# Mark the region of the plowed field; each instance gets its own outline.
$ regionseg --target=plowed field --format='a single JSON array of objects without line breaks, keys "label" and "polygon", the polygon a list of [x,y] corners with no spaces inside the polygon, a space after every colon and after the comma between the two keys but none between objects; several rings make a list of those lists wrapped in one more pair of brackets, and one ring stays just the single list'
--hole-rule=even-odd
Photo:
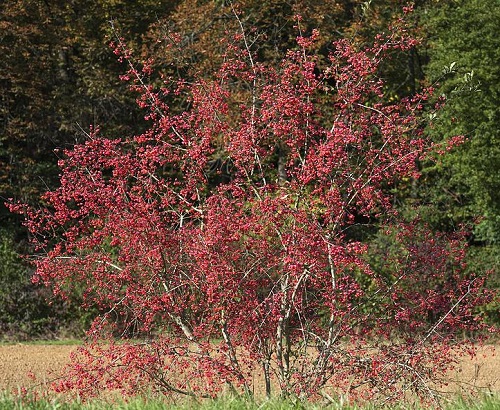
[{"label": "plowed field", "polygon": [[[40,388],[59,376],[64,366],[68,361],[70,352],[77,348],[73,345],[42,345],[16,344],[14,345],[0,345],[0,390],[14,390],[22,386],[28,387],[41,384]],[[458,380],[485,390],[500,392],[500,346],[495,353],[490,347],[482,349],[475,359],[463,359],[460,369],[450,375],[450,379]],[[36,376],[35,382],[30,374]]]},{"label": "plowed field", "polygon": [[[10,389],[16,389],[22,386],[30,386],[41,383],[44,384],[49,383],[51,379],[59,376],[63,367],[68,361],[70,352],[77,348],[73,345],[42,345],[17,344],[13,345],[0,345],[0,390]],[[32,375],[36,376],[36,380],[33,380]]]}]

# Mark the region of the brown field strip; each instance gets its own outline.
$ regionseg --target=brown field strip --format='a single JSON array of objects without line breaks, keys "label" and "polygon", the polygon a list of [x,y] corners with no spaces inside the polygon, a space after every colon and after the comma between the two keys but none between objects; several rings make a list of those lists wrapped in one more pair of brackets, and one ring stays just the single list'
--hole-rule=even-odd
[{"label": "brown field strip", "polygon": [[[16,391],[20,387],[32,387],[36,385],[41,388],[55,378],[59,377],[64,366],[68,361],[70,353],[76,349],[76,345],[48,345],[15,344],[11,345],[0,345],[0,390]],[[474,359],[466,358],[462,360],[460,367],[450,375],[450,379],[459,381],[469,386],[474,386],[482,390],[500,393],[500,345],[495,353],[491,347],[482,348]],[[30,377],[30,373],[37,377],[35,381]],[[454,389],[454,383],[450,383],[449,389]]]},{"label": "brown field strip", "polygon": [[[76,349],[76,345],[44,345],[14,344],[12,345],[0,345],[0,390],[15,390],[22,386],[26,387],[30,387],[41,383],[46,385],[51,380],[59,376],[65,364],[68,363],[70,352]],[[35,381],[30,374],[37,376]]]}]

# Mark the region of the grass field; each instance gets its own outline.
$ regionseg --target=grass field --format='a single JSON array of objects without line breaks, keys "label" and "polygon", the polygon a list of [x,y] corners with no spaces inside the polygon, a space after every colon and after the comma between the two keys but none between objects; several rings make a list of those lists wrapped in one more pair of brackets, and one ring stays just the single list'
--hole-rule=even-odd
[{"label": "grass field", "polygon": [[[9,392],[15,392],[22,386],[30,388],[35,386],[42,391],[53,380],[59,377],[64,366],[67,362],[69,355],[76,348],[75,341],[68,344],[42,344],[38,343],[22,344],[10,344],[0,345],[0,391],[7,392],[0,396],[0,409],[73,409],[77,410],[92,409],[98,410],[109,409],[152,409],[171,409],[181,410],[194,408],[206,410],[219,409],[249,410],[258,409],[280,410],[297,409],[317,409],[317,406],[282,402],[257,403],[243,402],[229,398],[223,401],[198,403],[190,402],[175,405],[152,399],[146,401],[137,399],[127,403],[121,403],[91,402],[84,404],[76,402],[68,403],[45,401],[34,401],[28,400],[16,401]],[[482,409],[487,410],[500,409],[500,354],[494,352],[490,346],[482,349],[475,359],[465,359],[457,371],[449,375],[451,380],[464,383],[468,386],[473,386],[484,393],[484,399],[480,401],[476,399],[471,402],[456,402],[448,408],[453,409]],[[451,382],[450,387],[456,394],[460,395],[459,384]],[[354,409],[357,407],[342,407],[338,404],[326,407],[332,409]],[[370,409],[369,406],[362,409]]]},{"label": "grass field", "polygon": [[[382,408],[369,405],[361,407],[344,405],[340,403],[325,405],[275,400],[257,403],[228,397],[223,399],[200,402],[187,401],[175,404],[166,402],[156,399],[137,398],[127,402],[118,402],[92,401],[84,403],[76,401],[71,402],[51,401],[45,400],[15,399],[11,396],[5,395],[0,397],[0,409],[31,410],[149,410],[187,410],[191,409],[200,410],[318,410],[322,409],[331,410],[374,410],[378,409],[405,410],[409,407],[394,406]],[[485,396],[480,399],[458,399],[452,403],[445,404],[443,409],[448,410],[498,410],[500,406],[500,396]],[[410,407],[415,410],[419,408]]]}]

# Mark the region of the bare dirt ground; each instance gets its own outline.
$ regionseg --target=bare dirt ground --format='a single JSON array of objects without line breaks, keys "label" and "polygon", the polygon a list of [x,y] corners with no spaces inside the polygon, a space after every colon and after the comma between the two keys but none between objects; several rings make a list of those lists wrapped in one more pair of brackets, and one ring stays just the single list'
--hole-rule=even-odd
[{"label": "bare dirt ground", "polygon": [[[48,345],[15,344],[11,345],[0,345],[0,391],[4,390],[15,391],[21,387],[32,387],[37,386],[42,388],[60,375],[64,366],[68,361],[70,352],[76,349],[76,345]],[[476,387],[482,390],[500,393],[500,346],[496,346],[496,353],[490,346],[481,349],[474,359],[467,358],[462,361],[460,368],[450,375],[450,379],[458,381],[466,385]],[[32,375],[36,376],[34,381]],[[451,383],[450,388],[455,385]]]},{"label": "bare dirt ground", "polygon": [[70,352],[76,349],[76,345],[42,345],[20,344],[15,344],[11,345],[0,345],[0,391],[5,390],[16,390],[22,387],[29,387],[40,384],[49,384],[52,379],[59,377],[65,364],[68,363]]},{"label": "bare dirt ground", "polygon": [[[450,379],[462,384],[476,388],[485,392],[491,392],[500,393],[500,345],[489,345],[480,349],[475,358],[464,357],[460,363],[460,365],[454,372],[449,375]],[[457,384],[454,385],[456,389]]]}]

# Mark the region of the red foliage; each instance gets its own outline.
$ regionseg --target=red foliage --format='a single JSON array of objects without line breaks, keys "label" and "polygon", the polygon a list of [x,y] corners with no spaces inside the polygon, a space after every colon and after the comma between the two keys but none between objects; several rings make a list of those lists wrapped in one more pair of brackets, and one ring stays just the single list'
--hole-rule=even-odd
[{"label": "red foliage", "polygon": [[[135,394],[143,387],[161,392],[213,396],[226,387],[251,393],[257,383],[303,397],[325,393],[401,399],[408,389],[429,397],[430,382],[452,365],[457,332],[474,331],[483,327],[473,308],[492,297],[482,289],[484,279],[463,275],[463,239],[430,232],[417,221],[404,221],[392,206],[390,189],[401,179],[419,177],[416,161],[436,148],[423,133],[423,109],[429,90],[406,100],[387,103],[383,82],[377,75],[379,63],[393,51],[411,48],[415,41],[397,32],[377,38],[373,46],[361,51],[345,41],[336,42],[327,67],[321,70],[308,50],[315,38],[298,38],[298,49],[289,51],[278,68],[257,62],[249,49],[234,44],[247,44],[244,33],[233,39],[222,67],[213,81],[201,80],[191,83],[167,78],[159,91],[146,84],[151,65],[127,73],[152,124],[148,132],[140,136],[105,139],[94,129],[86,142],[67,151],[61,163],[61,187],[45,194],[46,209],[27,211],[27,222],[39,251],[36,278],[64,296],[78,285],[82,290],[86,304],[98,306],[103,313],[88,332],[92,342],[77,355],[69,377],[57,387],[91,394],[108,387]],[[377,221],[392,243],[376,257],[367,258],[368,246],[350,233],[363,220]],[[125,340],[100,344],[98,340],[120,330]],[[181,96],[187,99],[185,110],[168,104]],[[116,52],[124,59],[131,59],[119,41]],[[24,206],[12,206],[14,210],[25,213]],[[124,336],[139,336],[139,342]]]}]

